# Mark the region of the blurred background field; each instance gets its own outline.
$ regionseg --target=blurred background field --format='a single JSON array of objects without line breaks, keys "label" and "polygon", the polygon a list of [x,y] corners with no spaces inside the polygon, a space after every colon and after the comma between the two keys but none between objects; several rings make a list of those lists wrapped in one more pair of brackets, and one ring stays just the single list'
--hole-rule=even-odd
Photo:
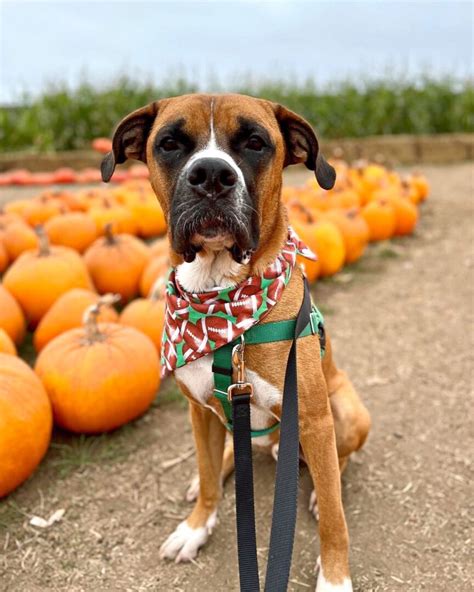
[{"label": "blurred background field", "polygon": [[[216,84],[207,88],[214,91],[239,92],[269,99],[284,104],[307,119],[324,139],[392,134],[432,134],[474,131],[474,86],[469,79],[437,78],[424,75],[414,81],[401,78],[331,83],[322,88],[313,81],[301,84],[278,80],[251,84],[235,83],[230,87]],[[73,89],[59,84],[35,97],[23,97],[18,105],[0,107],[0,146],[3,151],[23,150],[40,151],[86,149],[96,136],[109,136],[118,121],[127,113],[156,99],[199,91],[200,86],[183,79],[160,85],[149,83],[125,76],[104,87],[85,82]]]}]

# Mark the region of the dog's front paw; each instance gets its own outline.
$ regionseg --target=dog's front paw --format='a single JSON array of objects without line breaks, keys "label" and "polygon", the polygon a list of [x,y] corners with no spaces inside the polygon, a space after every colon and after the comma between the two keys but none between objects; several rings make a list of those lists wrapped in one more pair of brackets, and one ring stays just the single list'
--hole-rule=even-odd
[{"label": "dog's front paw", "polygon": [[160,559],[166,559],[175,560],[176,563],[192,561],[197,555],[199,550],[207,541],[216,522],[216,511],[208,519],[205,525],[201,527],[195,528],[190,527],[186,521],[181,522],[175,530],[162,545],[160,549]]},{"label": "dog's front paw", "polygon": [[345,577],[341,583],[332,583],[326,579],[323,573],[320,556],[317,561],[318,576],[316,588],[316,592],[353,592],[352,583],[350,577]]},{"label": "dog's front paw", "polygon": [[310,512],[314,517],[316,521],[319,521],[319,513],[317,501],[316,491],[313,489],[311,494],[310,497],[309,504],[309,508],[308,508]]}]

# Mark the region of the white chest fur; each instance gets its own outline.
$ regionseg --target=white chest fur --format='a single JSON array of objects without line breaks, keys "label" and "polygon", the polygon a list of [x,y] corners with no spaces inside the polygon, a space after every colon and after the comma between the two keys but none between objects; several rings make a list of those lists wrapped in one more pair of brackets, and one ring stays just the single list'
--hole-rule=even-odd
[{"label": "white chest fur", "polygon": [[225,249],[218,252],[214,252],[207,247],[199,254],[192,263],[184,263],[178,266],[177,271],[177,278],[180,284],[189,292],[201,292],[214,289],[217,286],[221,288],[233,287],[235,283],[234,277],[240,273],[242,265],[235,262],[229,252]]},{"label": "white chest fur", "polygon": [[[198,402],[205,405],[213,394],[213,378],[212,369],[213,355],[209,354],[175,370],[176,379],[184,385]],[[266,381],[255,372],[247,368],[246,373],[247,380],[253,385],[255,403],[252,407],[251,414],[251,419],[252,429],[256,430],[265,428],[273,424],[276,420],[264,409],[268,409],[277,404],[281,404],[282,394],[277,388]],[[258,445],[269,445],[269,440],[267,435],[259,438],[254,438],[254,443]]]}]

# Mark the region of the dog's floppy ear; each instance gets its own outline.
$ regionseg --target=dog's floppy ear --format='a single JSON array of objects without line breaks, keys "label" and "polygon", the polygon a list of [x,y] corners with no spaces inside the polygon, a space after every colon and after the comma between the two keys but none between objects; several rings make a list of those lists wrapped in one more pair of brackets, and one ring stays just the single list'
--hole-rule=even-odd
[{"label": "dog's floppy ear", "polygon": [[101,168],[102,180],[107,183],[113,175],[116,165],[125,162],[128,158],[133,159],[140,160],[146,163],[146,145],[148,136],[158,111],[159,101],[155,101],[129,114],[120,122],[115,131],[112,142],[112,151],[107,154],[102,161]]},{"label": "dog's floppy ear", "polygon": [[319,185],[325,189],[329,189],[333,188],[336,177],[336,173],[334,169],[325,159],[319,150],[319,144],[315,132],[309,123],[297,114],[278,104],[273,104],[275,115],[285,142],[286,152],[284,166],[293,164],[304,163],[308,169],[315,171],[315,175]]}]

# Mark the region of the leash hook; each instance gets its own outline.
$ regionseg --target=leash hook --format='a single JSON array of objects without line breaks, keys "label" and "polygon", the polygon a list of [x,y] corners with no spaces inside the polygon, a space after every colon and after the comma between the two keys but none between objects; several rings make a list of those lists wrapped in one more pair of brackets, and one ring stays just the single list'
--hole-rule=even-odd
[{"label": "leash hook", "polygon": [[228,398],[230,402],[235,394],[249,394],[251,397],[253,393],[253,388],[250,383],[246,382],[245,363],[244,357],[245,349],[245,339],[242,334],[240,337],[240,342],[235,345],[232,351],[232,364],[237,374],[237,381],[228,387]]}]

